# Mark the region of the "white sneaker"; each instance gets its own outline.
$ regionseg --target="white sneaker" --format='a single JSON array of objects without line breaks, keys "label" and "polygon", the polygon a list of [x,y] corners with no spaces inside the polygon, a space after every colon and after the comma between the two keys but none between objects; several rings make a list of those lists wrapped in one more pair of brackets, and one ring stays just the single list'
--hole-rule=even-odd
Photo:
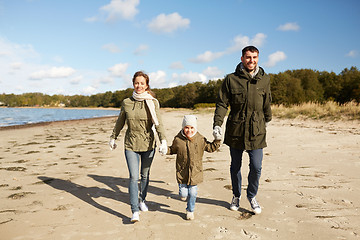
[{"label": "white sneaker", "polygon": [[233,196],[230,206],[230,210],[234,211],[238,211],[239,207],[240,199],[240,197],[237,197]]},{"label": "white sneaker", "polygon": [[186,201],[187,199],[187,197],[181,197],[182,202],[183,201]]},{"label": "white sneaker", "polygon": [[143,201],[139,203],[139,207],[141,211],[145,212],[148,211],[148,208],[144,201]]},{"label": "white sneaker", "polygon": [[188,212],[187,210],[186,215],[186,219],[189,220],[194,220],[194,212]]},{"label": "white sneaker", "polygon": [[137,211],[133,213],[131,220],[131,222],[134,222],[132,223],[140,221],[139,215],[141,214]]},{"label": "white sneaker", "polygon": [[257,201],[255,197],[251,198],[248,197],[249,202],[252,209],[255,214],[260,214],[262,210],[261,211],[261,207]]}]

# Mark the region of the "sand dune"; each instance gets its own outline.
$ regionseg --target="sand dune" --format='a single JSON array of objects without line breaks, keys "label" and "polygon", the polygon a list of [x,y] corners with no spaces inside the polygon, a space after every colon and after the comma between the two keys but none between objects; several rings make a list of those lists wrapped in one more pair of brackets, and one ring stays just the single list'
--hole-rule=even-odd
[{"label": "sand dune", "polygon": [[[151,171],[151,180],[147,199],[149,212],[141,213],[139,222],[135,224],[130,223],[131,214],[128,193],[128,173],[123,151],[123,136],[117,142],[118,148],[111,152],[107,144],[116,118],[99,119],[53,123],[17,129],[4,129],[0,131],[0,239],[188,239],[286,239],[360,239],[360,216],[359,212],[360,198],[360,122],[325,122],[274,119],[268,128],[268,146],[264,151],[263,169],[258,199],[263,208],[262,215],[253,215],[245,196],[241,200],[241,208],[237,213],[227,209],[232,196],[229,171],[230,158],[228,147],[224,144],[216,153],[204,153],[204,182],[200,184],[194,221],[185,220],[185,203],[179,200],[175,174],[175,156],[162,156],[157,153]],[[194,113],[190,110],[177,110],[161,109],[169,145],[180,128],[183,114]],[[207,139],[212,140],[212,113],[197,113],[199,130]],[[243,176],[248,173],[246,161],[243,165]],[[246,190],[247,180],[244,176],[242,190]]]}]

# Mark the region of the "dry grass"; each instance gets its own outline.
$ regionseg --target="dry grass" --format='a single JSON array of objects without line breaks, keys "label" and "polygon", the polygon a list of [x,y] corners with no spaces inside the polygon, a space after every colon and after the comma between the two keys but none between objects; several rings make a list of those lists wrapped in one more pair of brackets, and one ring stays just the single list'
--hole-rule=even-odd
[{"label": "dry grass", "polygon": [[[272,105],[272,112],[274,117],[285,119],[292,119],[297,118],[319,120],[360,120],[360,104],[353,101],[342,105],[332,101],[329,101],[325,103],[317,103],[311,102],[305,103],[298,105],[284,106],[286,105]],[[207,113],[213,113],[215,109],[214,107],[207,107],[203,108],[199,107],[193,110],[196,114]]]},{"label": "dry grass", "polygon": [[341,105],[335,102],[330,101],[325,103],[315,103],[311,102],[298,105],[294,105],[287,107],[283,105],[272,105],[272,111],[274,116],[280,118],[289,118],[291,119],[299,117],[307,119],[311,119],[334,120],[360,120],[360,105],[355,102],[351,102]]}]

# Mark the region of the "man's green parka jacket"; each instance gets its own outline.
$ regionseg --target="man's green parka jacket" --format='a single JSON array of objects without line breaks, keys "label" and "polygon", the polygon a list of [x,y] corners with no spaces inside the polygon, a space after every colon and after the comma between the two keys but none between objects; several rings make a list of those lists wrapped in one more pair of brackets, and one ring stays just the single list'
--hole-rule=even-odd
[{"label": "man's green parka jacket", "polygon": [[219,91],[219,95],[214,116],[214,127],[222,125],[229,106],[230,106],[230,112],[226,124],[224,143],[233,148],[245,150],[252,150],[266,147],[266,131],[265,122],[271,121],[272,117],[270,103],[271,105],[270,78],[260,66],[258,73],[253,77],[245,70],[241,68],[241,63],[237,65],[235,72],[226,76]]}]

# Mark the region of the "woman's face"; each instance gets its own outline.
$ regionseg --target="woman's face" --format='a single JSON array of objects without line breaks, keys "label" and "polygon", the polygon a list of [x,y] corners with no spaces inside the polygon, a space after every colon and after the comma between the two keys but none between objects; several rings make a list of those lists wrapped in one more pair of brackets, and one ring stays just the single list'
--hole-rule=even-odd
[{"label": "woman's face", "polygon": [[146,82],[146,80],[143,76],[139,76],[135,78],[133,85],[134,85],[134,89],[137,94],[139,94],[143,93],[147,90],[148,86]]}]

